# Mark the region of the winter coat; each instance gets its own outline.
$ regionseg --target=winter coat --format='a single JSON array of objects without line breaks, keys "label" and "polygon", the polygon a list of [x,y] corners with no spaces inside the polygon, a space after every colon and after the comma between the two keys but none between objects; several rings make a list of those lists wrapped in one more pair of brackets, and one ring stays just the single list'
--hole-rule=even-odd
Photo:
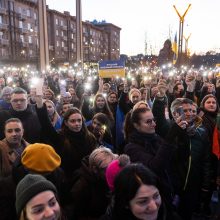
[{"label": "winter coat", "polygon": [[157,174],[160,179],[166,195],[165,195],[168,200],[172,200],[172,184],[170,181],[170,175],[168,171],[169,170],[171,158],[173,153],[174,147],[165,141],[156,134],[146,134],[140,133],[135,128],[133,132],[129,138],[129,143],[125,146],[124,153],[130,157],[131,162],[137,163],[141,163],[150,169]]},{"label": "winter coat", "polygon": [[80,168],[81,164],[81,160],[88,155],[95,149],[97,145],[95,137],[89,132],[87,136],[83,130],[77,133],[66,129],[65,131],[61,131],[57,132],[52,125],[49,119],[47,112],[45,104],[42,108],[37,108],[37,112],[43,131],[50,143],[54,148],[61,158],[61,165],[68,179],[73,177],[75,171]]},{"label": "winter coat", "polygon": [[[18,220],[15,207],[16,193],[16,187],[19,182],[25,175],[29,173],[29,171],[20,164],[12,169],[12,173],[9,177],[0,178],[0,219],[3,220]],[[45,175],[45,179],[46,178],[50,181],[56,186],[61,203],[65,203],[65,187],[64,176],[63,172],[60,168],[56,169],[56,170],[49,174],[49,173]]]},{"label": "winter coat", "polygon": [[72,197],[73,201],[73,208],[74,214],[71,219],[81,220],[84,219],[97,219],[104,214],[110,201],[109,190],[104,174],[101,170],[96,172],[92,170],[89,167],[88,157],[83,160],[81,169],[80,170],[80,176],[77,182],[73,186],[71,192]]},{"label": "winter coat", "polygon": [[[10,175],[11,173],[12,168],[13,164],[16,164],[20,159],[21,155],[25,148],[29,143],[27,143],[23,138],[21,141],[21,145],[16,149],[11,148],[9,144],[6,139],[4,139],[0,141],[0,177],[5,177]],[[13,158],[10,158],[11,157]]]},{"label": "winter coat", "polygon": [[[103,216],[98,219],[101,220],[120,220],[124,219],[129,220],[138,220],[138,218],[137,218],[131,213],[129,209],[128,209],[125,211],[121,211],[119,217],[118,215],[114,213],[114,209],[113,207],[109,207],[106,212]],[[181,220],[181,219],[173,210],[169,208],[163,203],[162,204],[159,210],[157,219],[155,220]]]},{"label": "winter coat", "polygon": [[41,140],[41,128],[40,123],[37,116],[34,106],[28,105],[26,110],[22,111],[16,111],[13,109],[8,110],[10,111],[4,111],[0,112],[0,139],[3,139],[4,137],[4,122],[10,118],[17,118],[21,120],[24,130],[24,138],[27,142],[32,143],[40,142]]},{"label": "winter coat", "polygon": [[119,100],[119,106],[121,110],[124,114],[124,116],[133,108],[134,104],[130,101],[128,97],[128,93],[122,92],[121,93]]}]

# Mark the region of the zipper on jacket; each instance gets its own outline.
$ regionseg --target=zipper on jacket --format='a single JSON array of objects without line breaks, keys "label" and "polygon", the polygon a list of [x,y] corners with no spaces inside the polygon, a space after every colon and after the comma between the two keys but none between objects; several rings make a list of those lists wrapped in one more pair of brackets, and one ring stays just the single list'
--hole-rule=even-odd
[{"label": "zipper on jacket", "polygon": [[189,160],[187,173],[184,186],[183,190],[185,191],[188,181],[188,179],[191,167],[191,159],[192,161],[191,154],[191,138],[190,140],[190,151]]}]

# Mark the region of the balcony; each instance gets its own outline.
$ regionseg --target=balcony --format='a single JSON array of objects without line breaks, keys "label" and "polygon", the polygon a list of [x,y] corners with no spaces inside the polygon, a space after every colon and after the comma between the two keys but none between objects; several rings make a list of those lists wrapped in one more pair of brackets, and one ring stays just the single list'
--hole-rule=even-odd
[{"label": "balcony", "polygon": [[27,15],[19,12],[18,14],[17,12],[17,16],[19,20],[26,20],[27,19]]},{"label": "balcony", "polygon": [[64,29],[66,31],[67,30],[67,26],[61,26],[63,31]]},{"label": "balcony", "polygon": [[6,15],[7,13],[7,9],[6,8],[2,8],[0,5],[0,14]]},{"label": "balcony", "polygon": [[54,46],[50,45],[49,46],[49,50],[54,50]]},{"label": "balcony", "polygon": [[0,23],[0,30],[7,30],[8,28],[8,24]]},{"label": "balcony", "polygon": [[37,3],[39,1],[37,0],[26,0],[33,3]]},{"label": "balcony", "polygon": [[19,31],[23,34],[28,34],[30,32],[29,29],[25,28],[19,28]]},{"label": "balcony", "polygon": [[28,47],[29,46],[28,42],[21,42],[21,46],[24,47]]},{"label": "balcony", "polygon": [[0,45],[7,46],[9,45],[9,40],[0,38]]},{"label": "balcony", "polygon": [[66,42],[67,40],[67,36],[63,36],[63,38]]}]

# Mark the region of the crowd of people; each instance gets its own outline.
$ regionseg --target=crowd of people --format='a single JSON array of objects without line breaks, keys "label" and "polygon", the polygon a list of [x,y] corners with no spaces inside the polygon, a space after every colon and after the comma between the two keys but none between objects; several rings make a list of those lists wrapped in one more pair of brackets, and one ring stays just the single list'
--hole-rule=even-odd
[{"label": "crowd of people", "polygon": [[154,74],[149,72],[147,78],[145,73],[130,72],[125,79],[119,78],[100,78],[96,76],[71,75],[66,72],[59,74],[55,71],[42,75],[44,83],[40,93],[37,83],[31,86],[31,78],[26,77],[21,73],[16,73],[12,82],[3,77],[1,81],[0,112],[0,219],[5,220],[69,219],[73,220],[98,219],[119,220],[124,219],[133,220],[189,220],[198,218],[209,219],[220,219],[220,214],[214,211],[210,205],[213,201],[217,203],[219,198],[220,174],[220,74],[216,70],[204,75],[202,70],[192,69],[171,73],[164,69]]}]

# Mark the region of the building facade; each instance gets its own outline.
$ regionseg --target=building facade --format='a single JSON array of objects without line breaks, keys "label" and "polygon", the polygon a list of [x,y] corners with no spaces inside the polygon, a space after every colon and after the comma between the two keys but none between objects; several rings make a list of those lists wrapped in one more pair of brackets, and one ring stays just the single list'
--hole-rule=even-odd
[{"label": "building facade", "polygon": [[[0,63],[28,63],[37,64],[39,59],[38,24],[38,17],[37,0],[0,0]],[[49,54],[50,64],[61,64],[65,62],[72,64],[76,62],[76,17],[67,12],[62,13],[55,10],[52,10],[47,7],[47,22],[48,36]],[[120,28],[110,23],[102,22],[92,22],[86,21],[82,23],[83,29],[83,50],[84,62],[97,62],[100,60],[110,60],[119,59],[120,51]]]}]

